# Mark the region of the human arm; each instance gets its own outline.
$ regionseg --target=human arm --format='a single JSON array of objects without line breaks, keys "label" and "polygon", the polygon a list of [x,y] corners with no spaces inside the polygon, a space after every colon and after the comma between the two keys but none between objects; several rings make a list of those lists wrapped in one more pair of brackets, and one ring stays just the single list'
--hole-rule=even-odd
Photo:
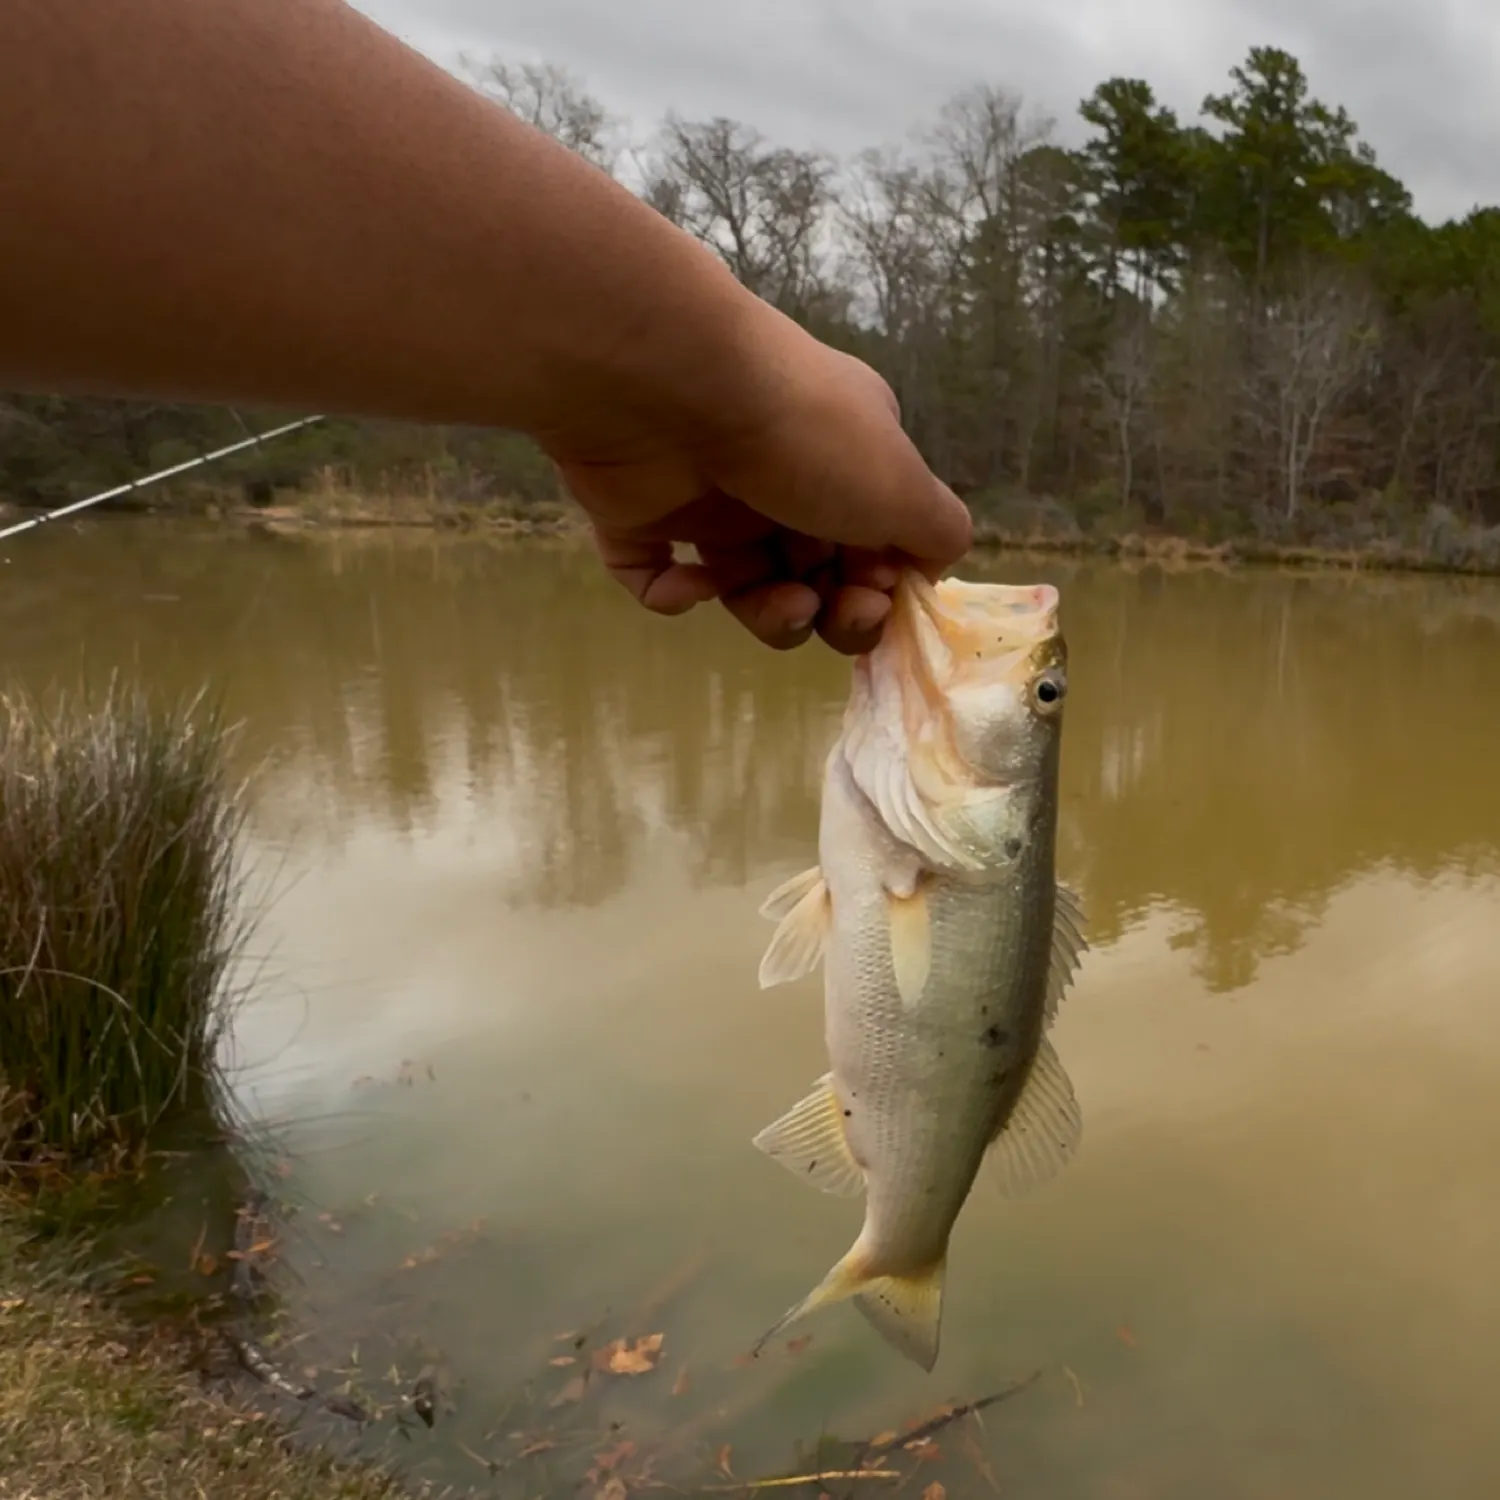
[{"label": "human arm", "polygon": [[[717,595],[771,645],[795,644],[801,615],[821,606],[819,629],[842,650],[867,645],[891,554],[906,553],[936,571],[968,546],[968,517],[901,434],[887,389],[867,368],[828,349],[740,287],[715,257],[593,167],[491,103],[337,0],[5,0],[0,26],[0,384],[22,388],[268,404],[521,429],[539,440],[593,519],[603,560],[646,606],[670,613]],[[673,563],[671,541],[695,543],[704,565]]]}]

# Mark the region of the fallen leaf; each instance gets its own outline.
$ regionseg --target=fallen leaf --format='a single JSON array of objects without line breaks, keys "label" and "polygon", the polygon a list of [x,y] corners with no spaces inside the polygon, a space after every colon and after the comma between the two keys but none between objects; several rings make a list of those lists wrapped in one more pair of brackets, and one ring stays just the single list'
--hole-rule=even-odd
[{"label": "fallen leaf", "polygon": [[555,1367],[565,1367],[570,1366],[576,1363],[576,1357],[569,1355],[562,1355],[550,1359],[549,1364]]},{"label": "fallen leaf", "polygon": [[203,1276],[213,1276],[218,1268],[218,1262],[216,1257],[208,1252],[199,1255],[195,1269]]},{"label": "fallen leaf", "polygon": [[689,1384],[686,1364],[680,1370],[673,1385],[671,1392],[672,1396],[680,1396],[687,1391]]},{"label": "fallen leaf", "polygon": [[621,1441],[615,1448],[601,1451],[594,1456],[594,1464],[590,1471],[590,1476],[596,1479],[615,1469],[636,1452],[636,1443],[632,1440],[627,1439]]},{"label": "fallen leaf", "polygon": [[937,1481],[933,1481],[922,1491],[922,1500],[946,1500],[946,1490],[943,1484]]},{"label": "fallen leaf", "polygon": [[573,1377],[550,1399],[549,1406],[553,1408],[580,1401],[585,1393],[587,1384],[587,1375],[581,1374]]},{"label": "fallen leaf", "polygon": [[786,1346],[788,1353],[795,1355],[799,1354],[805,1350],[811,1342],[812,1336],[808,1334],[793,1338],[787,1341]]},{"label": "fallen leaf", "polygon": [[1129,1347],[1133,1348],[1138,1347],[1136,1337],[1128,1324],[1120,1324],[1115,1331],[1117,1338]]},{"label": "fallen leaf", "polygon": [[730,1462],[732,1449],[730,1444],[725,1444],[718,1452],[716,1462],[717,1468],[727,1478],[735,1478]]},{"label": "fallen leaf", "polygon": [[518,1456],[524,1459],[553,1449],[556,1445],[554,1440],[544,1438],[528,1442],[520,1451]]},{"label": "fallen leaf", "polygon": [[26,1305],[26,1298],[11,1298],[9,1299],[0,1300],[0,1312],[8,1312],[17,1309]]},{"label": "fallen leaf", "polygon": [[884,1431],[872,1439],[870,1444],[871,1448],[883,1449],[895,1443],[898,1435],[895,1431]]},{"label": "fallen leaf", "polygon": [[629,1491],[622,1478],[617,1475],[611,1475],[602,1486],[596,1489],[594,1500],[628,1500]]},{"label": "fallen leaf", "polygon": [[937,1445],[929,1439],[919,1439],[903,1445],[907,1451],[912,1453],[921,1461],[935,1461],[940,1455],[940,1451]]},{"label": "fallen leaf", "polygon": [[656,1366],[665,1336],[661,1332],[640,1337],[632,1344],[623,1338],[615,1341],[596,1352],[595,1363],[612,1373],[622,1375],[638,1375],[651,1372]]}]

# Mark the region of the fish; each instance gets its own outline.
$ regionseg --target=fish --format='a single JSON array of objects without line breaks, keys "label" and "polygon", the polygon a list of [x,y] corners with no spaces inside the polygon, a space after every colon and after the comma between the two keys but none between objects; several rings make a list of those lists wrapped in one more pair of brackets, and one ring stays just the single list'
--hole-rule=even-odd
[{"label": "fish", "polygon": [[878,645],[854,661],[849,697],[822,775],[817,864],[775,887],[759,910],[777,925],[758,970],[761,988],[797,981],[822,966],[827,1070],[808,1095],[754,1137],[754,1146],[811,1186],[833,1196],[865,1197],[864,1222],[852,1246],[805,1299],[787,1312],[753,1347],[757,1354],[784,1329],[820,1308],[849,1299],[890,1346],[931,1373],[938,1359],[949,1236],[981,1170],[1003,1196],[1016,1198],[1052,1180],[1078,1153],[1083,1124],[1074,1089],[1048,1033],[1087,949],[1082,903],[1055,876],[1058,785],[1068,657],[1057,588],[929,579],[906,569]]}]

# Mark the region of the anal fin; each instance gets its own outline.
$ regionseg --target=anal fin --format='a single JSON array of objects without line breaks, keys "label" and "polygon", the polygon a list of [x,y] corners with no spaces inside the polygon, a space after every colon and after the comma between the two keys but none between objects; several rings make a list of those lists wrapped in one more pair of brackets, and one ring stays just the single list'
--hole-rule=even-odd
[{"label": "anal fin", "polygon": [[840,1196],[857,1196],[865,1188],[865,1173],[853,1157],[848,1144],[843,1111],[833,1087],[832,1073],[823,1075],[811,1093],[754,1137],[753,1144],[802,1180],[824,1192]]},{"label": "anal fin", "polygon": [[831,915],[831,904],[820,866],[815,866],[783,883],[766,898],[760,909],[762,915],[778,921],[778,926],[759,966],[759,983],[763,989],[804,977],[816,967],[821,958]]},{"label": "anal fin", "polygon": [[986,1175],[1004,1196],[1017,1198],[1049,1181],[1061,1172],[1079,1149],[1082,1131],[1082,1116],[1073,1088],[1055,1048],[1043,1037],[1020,1095],[990,1146],[984,1164]]}]

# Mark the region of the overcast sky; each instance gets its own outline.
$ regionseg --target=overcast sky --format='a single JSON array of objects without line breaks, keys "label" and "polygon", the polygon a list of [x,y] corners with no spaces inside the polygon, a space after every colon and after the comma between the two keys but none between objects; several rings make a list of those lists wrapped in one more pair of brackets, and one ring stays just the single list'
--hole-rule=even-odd
[{"label": "overcast sky", "polygon": [[721,114],[747,121],[781,143],[847,152],[900,139],[973,81],[1001,83],[1056,119],[1065,142],[1078,137],[1077,104],[1100,80],[1115,74],[1147,78],[1161,99],[1191,121],[1205,93],[1224,89],[1230,68],[1256,43],[1284,47],[1300,59],[1319,98],[1348,108],[1385,167],[1404,179],[1428,219],[1463,213],[1477,203],[1500,203],[1500,0],[1109,0],[656,0],[356,0],[362,9],[413,45],[450,67],[458,50],[561,63],[580,76],[606,106],[646,129],[670,106],[691,118]]}]

